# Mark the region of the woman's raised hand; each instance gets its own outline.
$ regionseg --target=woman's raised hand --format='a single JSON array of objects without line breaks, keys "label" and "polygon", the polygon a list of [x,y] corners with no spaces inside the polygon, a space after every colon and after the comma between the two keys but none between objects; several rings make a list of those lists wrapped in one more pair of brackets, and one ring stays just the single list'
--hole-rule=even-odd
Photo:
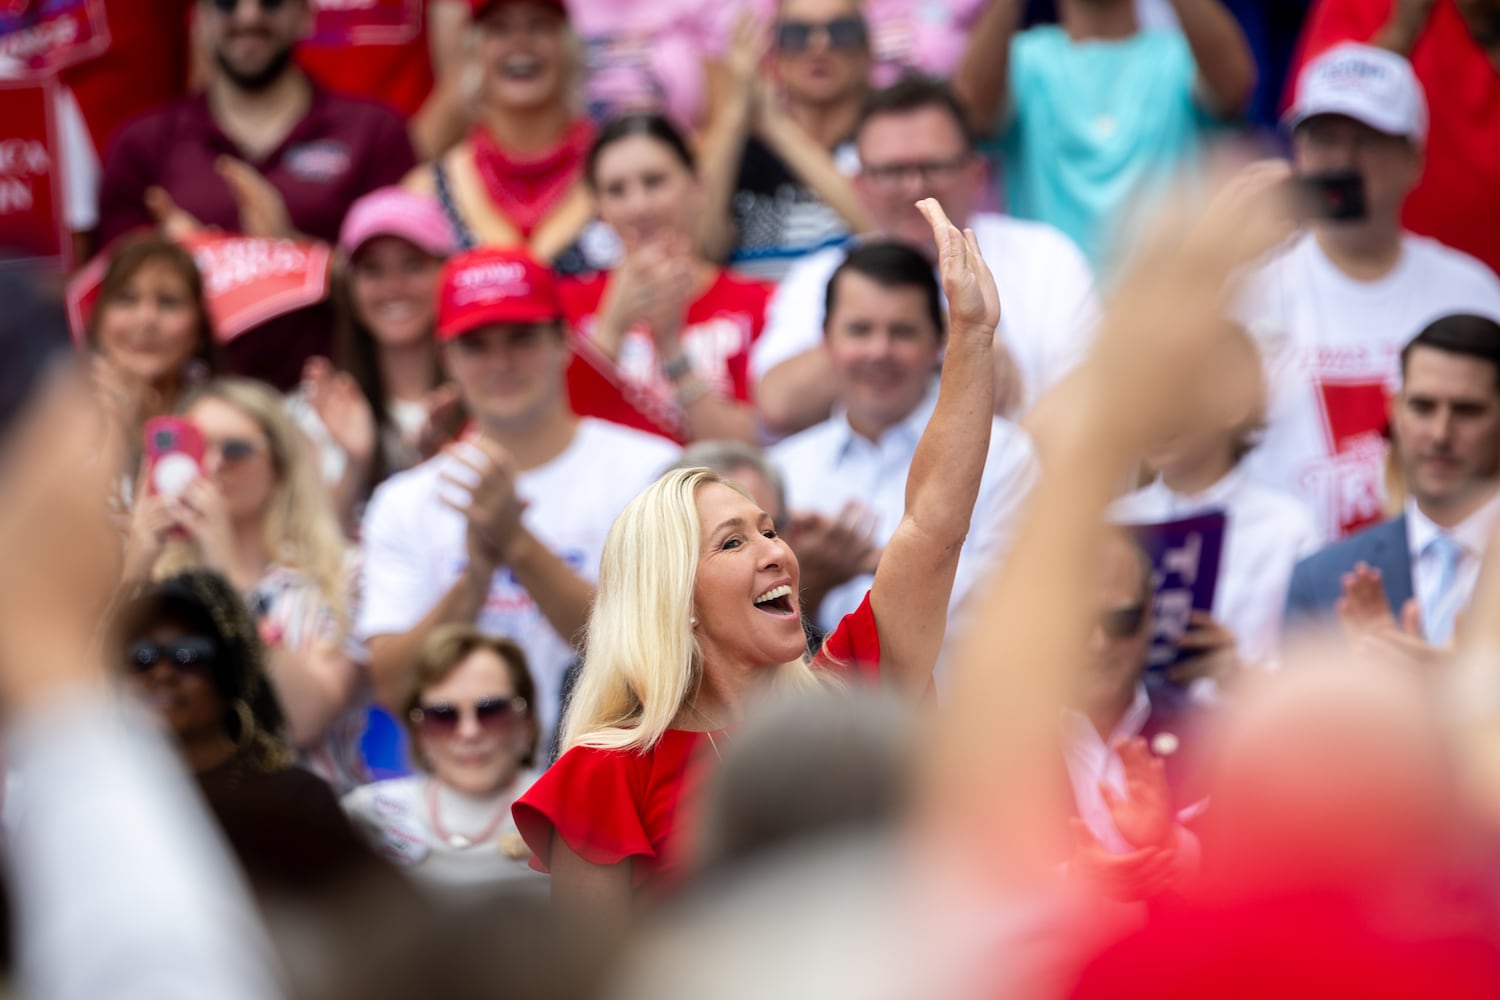
[{"label": "woman's raised hand", "polygon": [[936,199],[926,198],[916,204],[931,226],[938,252],[942,286],[948,301],[950,324],[954,331],[961,327],[992,336],[1000,320],[1001,306],[993,276],[979,249],[975,234],[969,228],[961,232],[949,219]]}]

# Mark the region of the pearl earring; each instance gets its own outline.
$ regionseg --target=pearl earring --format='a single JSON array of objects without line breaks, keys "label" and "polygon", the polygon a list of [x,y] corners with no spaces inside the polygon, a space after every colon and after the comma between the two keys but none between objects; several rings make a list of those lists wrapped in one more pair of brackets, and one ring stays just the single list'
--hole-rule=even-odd
[{"label": "pearl earring", "polygon": [[698,618],[690,616],[689,622],[691,626],[696,626],[698,623]]}]

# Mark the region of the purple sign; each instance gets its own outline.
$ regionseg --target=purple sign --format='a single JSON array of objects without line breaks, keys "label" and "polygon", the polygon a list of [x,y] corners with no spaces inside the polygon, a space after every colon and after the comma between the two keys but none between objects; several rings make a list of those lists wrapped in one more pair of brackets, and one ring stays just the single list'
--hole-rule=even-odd
[{"label": "purple sign", "polygon": [[1152,642],[1148,656],[1147,671],[1163,671],[1182,659],[1177,642],[1187,629],[1192,611],[1212,612],[1224,540],[1226,516],[1222,510],[1212,510],[1199,514],[1163,523],[1129,525],[1153,566]]}]

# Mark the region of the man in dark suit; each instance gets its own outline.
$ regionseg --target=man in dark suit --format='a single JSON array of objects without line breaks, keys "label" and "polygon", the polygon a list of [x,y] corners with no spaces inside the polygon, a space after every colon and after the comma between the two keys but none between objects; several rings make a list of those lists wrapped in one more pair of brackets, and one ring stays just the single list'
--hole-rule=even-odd
[{"label": "man in dark suit", "polygon": [[1379,582],[1394,620],[1419,627],[1421,639],[1438,646],[1449,641],[1455,616],[1468,602],[1490,532],[1500,515],[1500,324],[1483,317],[1459,314],[1442,317],[1423,329],[1401,352],[1402,388],[1389,407],[1394,453],[1409,496],[1402,514],[1312,554],[1295,567],[1288,594],[1286,632],[1332,621],[1343,599]]}]

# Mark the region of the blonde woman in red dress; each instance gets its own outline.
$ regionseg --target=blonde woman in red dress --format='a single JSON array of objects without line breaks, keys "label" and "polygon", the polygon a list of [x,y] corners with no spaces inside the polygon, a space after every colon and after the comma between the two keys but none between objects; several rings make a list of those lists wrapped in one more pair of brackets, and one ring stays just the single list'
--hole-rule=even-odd
[{"label": "blonde woman in red dress", "polygon": [[993,411],[992,343],[1001,308],[992,278],[971,233],[959,233],[934,200],[922,202],[939,245],[951,329],[939,400],[910,467],[905,516],[886,548],[869,594],[858,610],[844,619],[815,658],[804,657],[797,559],[764,512],[738,487],[703,468],[670,472],[632,501],[613,526],[605,545],[584,666],[563,727],[562,756],[515,805],[515,819],[540,868],[552,872],[554,899],[596,912],[627,908],[639,893],[668,886],[683,857],[685,805],[730,740],[740,716],[769,688],[811,688],[834,679],[890,685],[918,699],[926,694],[944,631],[947,603],[983,470]]}]

